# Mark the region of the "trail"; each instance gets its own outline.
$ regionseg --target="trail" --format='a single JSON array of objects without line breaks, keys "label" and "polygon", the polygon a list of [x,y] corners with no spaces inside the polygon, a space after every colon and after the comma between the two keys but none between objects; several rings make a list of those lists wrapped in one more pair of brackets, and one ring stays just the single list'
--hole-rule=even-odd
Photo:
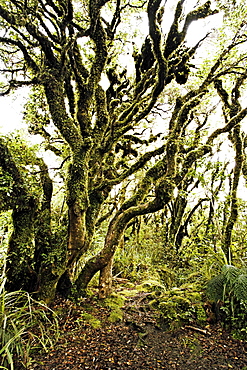
[{"label": "trail", "polygon": [[219,325],[205,328],[194,326],[185,326],[174,331],[163,331],[159,324],[157,312],[149,306],[148,294],[140,293],[135,296],[127,298],[122,309],[103,306],[95,298],[88,298],[82,301],[80,305],[60,299],[56,303],[54,308],[60,317],[61,336],[57,345],[46,354],[37,356],[28,370],[77,370],[81,369],[100,370],[130,369],[135,370],[159,369],[174,370],[219,370],[224,369],[247,370],[247,343],[232,339],[228,332],[224,331]]}]

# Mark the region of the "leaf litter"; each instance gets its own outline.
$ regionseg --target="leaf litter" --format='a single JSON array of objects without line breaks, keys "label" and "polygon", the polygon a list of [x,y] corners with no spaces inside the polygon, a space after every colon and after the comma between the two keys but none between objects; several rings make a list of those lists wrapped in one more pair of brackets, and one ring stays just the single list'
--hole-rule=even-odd
[{"label": "leaf litter", "polygon": [[247,343],[243,341],[232,338],[229,332],[225,330],[218,324],[212,325],[206,328],[202,328],[186,325],[177,329],[168,331],[163,330],[159,323],[157,311],[149,305],[148,296],[141,292],[133,296],[127,297],[121,307],[122,315],[115,315],[116,321],[109,320],[114,309],[112,305],[107,305],[93,297],[86,298],[77,303],[59,298],[55,301],[53,308],[59,316],[61,336],[56,346],[47,353],[37,354],[27,370],[78,370],[82,369],[101,370],[129,369],[134,370],[162,369],[171,370],[218,370],[222,369],[247,370]]}]

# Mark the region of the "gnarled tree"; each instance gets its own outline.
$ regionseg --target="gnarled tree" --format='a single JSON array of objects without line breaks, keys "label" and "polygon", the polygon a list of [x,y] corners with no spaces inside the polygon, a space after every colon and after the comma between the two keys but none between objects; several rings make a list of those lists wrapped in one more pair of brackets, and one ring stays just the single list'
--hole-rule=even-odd
[{"label": "gnarled tree", "polygon": [[[8,94],[12,90],[22,86],[33,86],[44,94],[49,112],[35,129],[49,142],[51,136],[46,128],[51,121],[67,147],[69,166],[66,177],[68,216],[67,258],[62,259],[59,266],[54,266],[53,237],[47,238],[45,243],[38,243],[42,238],[39,231],[34,235],[34,258],[39,258],[30,265],[30,270],[36,271],[39,296],[49,302],[53,297],[56,286],[61,276],[68,276],[73,267],[86,252],[92,243],[97,223],[112,189],[148,165],[135,190],[124,203],[120,205],[110,219],[103,250],[87,262],[74,283],[80,295],[84,292],[91,278],[97,271],[101,271],[100,292],[102,297],[109,293],[111,280],[111,266],[115,250],[128,223],[135,217],[160,210],[173,198],[174,191],[188,175],[191,167],[198,158],[210,154],[214,140],[221,134],[234,129],[247,113],[247,108],[239,110],[227,118],[226,124],[209,135],[206,141],[197,140],[195,148],[186,146],[186,130],[193,119],[192,114],[198,110],[202,99],[207,95],[215,80],[238,68],[244,59],[236,57],[230,68],[227,62],[228,54],[245,40],[242,34],[235,37],[227,48],[223,50],[208,72],[197,85],[188,89],[186,93],[176,98],[165,136],[153,145],[153,136],[142,136],[143,122],[154,117],[155,108],[170,83],[185,85],[190,74],[191,60],[201,44],[202,40],[193,47],[186,46],[186,34],[191,23],[215,14],[210,1],[201,4],[188,13],[184,14],[184,0],[177,1],[173,22],[167,34],[163,33],[162,26],[166,12],[166,4],[162,7],[161,0],[136,1],[86,0],[82,1],[64,0],[17,1],[12,0],[0,2],[2,72],[6,78],[6,85],[2,87],[2,95]],[[129,21],[136,11],[148,19],[148,32],[140,50],[136,47],[130,26],[129,40],[122,39],[121,24]],[[42,177],[43,194],[42,212],[49,214],[49,179]],[[133,59],[128,56],[119,47],[121,41],[126,48],[127,42],[133,45]],[[125,69],[120,61],[128,58],[133,61],[133,71]],[[12,286],[16,284],[8,266],[7,277]],[[46,174],[46,169],[42,163],[40,169]],[[59,150],[49,143],[49,149]],[[107,84],[102,83],[107,77]],[[157,160],[153,166],[152,159]],[[10,258],[9,264],[14,263]]]}]

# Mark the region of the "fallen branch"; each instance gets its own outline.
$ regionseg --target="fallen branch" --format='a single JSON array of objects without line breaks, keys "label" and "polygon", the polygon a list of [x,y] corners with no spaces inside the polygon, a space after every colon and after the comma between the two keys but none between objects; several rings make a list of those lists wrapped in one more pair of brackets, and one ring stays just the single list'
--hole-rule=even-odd
[{"label": "fallen branch", "polygon": [[188,325],[185,326],[181,329],[190,329],[204,334],[205,335],[211,335],[211,333],[209,331],[195,327]]}]

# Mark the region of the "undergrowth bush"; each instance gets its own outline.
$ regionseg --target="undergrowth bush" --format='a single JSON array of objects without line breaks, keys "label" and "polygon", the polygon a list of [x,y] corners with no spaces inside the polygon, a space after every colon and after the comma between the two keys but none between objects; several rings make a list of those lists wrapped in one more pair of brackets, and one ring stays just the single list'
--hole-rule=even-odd
[{"label": "undergrowth bush", "polygon": [[[185,256],[175,250],[170,250],[171,258],[167,258],[167,250],[164,249],[164,245],[158,240],[150,238],[145,240],[142,238],[139,245],[136,243],[135,238],[130,238],[125,244],[123,248],[118,248],[114,262],[114,274],[121,276],[137,283],[136,290],[145,291],[150,292],[151,305],[158,310],[160,325],[165,329],[175,329],[184,324],[195,323],[202,326],[206,324],[206,315],[204,307],[204,303],[203,288],[211,273],[211,266],[215,265],[215,259],[206,260],[205,256],[198,261],[197,256]],[[196,258],[195,264],[193,258]]]},{"label": "undergrowth bush", "polygon": [[25,291],[6,292],[4,288],[4,281],[2,278],[2,283],[0,289],[0,368],[14,370],[17,363],[19,367],[27,368],[32,362],[32,356],[40,350],[48,351],[49,348],[54,345],[57,340],[59,335],[58,322],[53,311],[44,304],[36,301]]},{"label": "undergrowth bush", "polygon": [[151,299],[150,304],[159,311],[159,321],[162,328],[166,330],[175,329],[184,324],[195,323],[195,322],[200,325],[205,325],[206,321],[206,314],[203,305],[202,293],[200,291],[200,287],[194,283],[186,283],[177,287],[173,286],[168,289],[167,286],[161,284],[159,280],[152,279],[143,281],[139,288],[151,292]]},{"label": "undergrowth bush", "polygon": [[117,250],[114,259],[113,273],[117,276],[139,282],[144,276],[146,277],[151,276],[155,273],[158,261],[161,262],[161,257],[163,253],[163,247],[159,241],[146,236],[146,238],[142,237],[138,242],[135,237],[130,235],[127,241],[121,246]]}]

